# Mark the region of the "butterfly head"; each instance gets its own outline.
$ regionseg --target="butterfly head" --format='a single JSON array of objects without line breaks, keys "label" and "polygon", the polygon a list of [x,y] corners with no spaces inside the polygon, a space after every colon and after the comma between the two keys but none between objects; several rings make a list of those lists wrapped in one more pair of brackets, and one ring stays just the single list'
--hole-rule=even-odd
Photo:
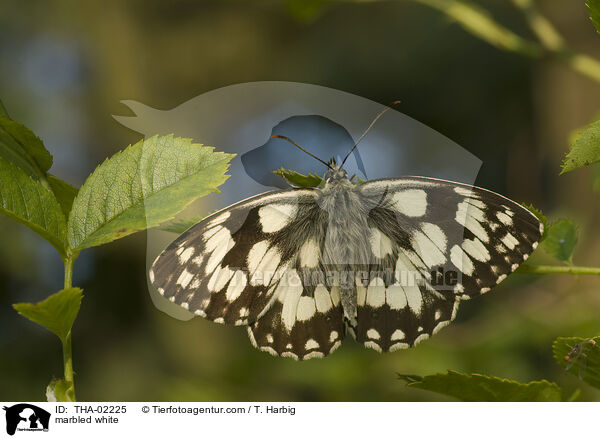
[{"label": "butterfly head", "polygon": [[348,176],[346,171],[340,166],[336,162],[333,157],[327,164],[329,169],[324,175],[324,179],[326,183],[331,183],[337,181],[344,180],[348,180]]}]

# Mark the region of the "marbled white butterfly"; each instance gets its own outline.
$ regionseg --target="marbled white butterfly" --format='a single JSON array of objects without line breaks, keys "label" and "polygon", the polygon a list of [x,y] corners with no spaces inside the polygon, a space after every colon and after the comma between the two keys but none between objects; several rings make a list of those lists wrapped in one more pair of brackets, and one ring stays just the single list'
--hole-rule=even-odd
[{"label": "marbled white butterfly", "polygon": [[248,334],[254,346],[273,355],[303,359],[322,357],[338,348],[347,332],[366,347],[385,352],[411,347],[435,333],[453,320],[460,302],[487,292],[517,268],[537,246],[544,228],[536,216],[518,204],[494,192],[465,184],[424,177],[410,177],[354,183],[343,168],[332,159],[320,186],[269,192],[246,199],[208,216],[182,234],[157,257],[149,273],[151,282],[163,296],[196,314],[218,323],[248,326]]}]

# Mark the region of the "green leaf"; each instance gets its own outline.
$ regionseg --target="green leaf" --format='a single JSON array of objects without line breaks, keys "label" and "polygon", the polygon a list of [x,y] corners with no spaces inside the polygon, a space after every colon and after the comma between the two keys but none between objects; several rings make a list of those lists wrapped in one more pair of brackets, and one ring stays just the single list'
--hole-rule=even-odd
[{"label": "green leaf", "polygon": [[48,402],[72,402],[76,401],[74,391],[73,383],[67,381],[63,379],[53,379],[49,384],[46,389],[46,397]]},{"label": "green leaf", "polygon": [[600,389],[600,337],[589,339],[577,337],[558,337],[553,344],[553,354],[556,361],[562,368],[593,386]]},{"label": "green leaf", "polygon": [[74,199],[78,193],[78,189],[66,182],[52,175],[48,174],[47,179],[51,189],[59,204],[64,214],[65,218],[68,218]]},{"label": "green leaf", "polygon": [[166,231],[178,234],[181,234],[192,226],[201,221],[204,217],[193,217],[191,218],[187,218],[171,221],[160,225],[158,228],[163,231]]},{"label": "green leaf", "polygon": [[77,250],[106,243],[147,228],[153,227],[170,220],[194,200],[217,190],[218,186],[224,183],[228,177],[225,173],[234,155],[213,151],[214,148],[192,143],[191,140],[168,135],[152,137],[141,141],[110,157],[93,172],[81,188],[74,201],[68,222],[68,237],[71,247]]},{"label": "green leaf", "polygon": [[315,174],[302,175],[300,173],[282,168],[279,169],[272,172],[283,178],[292,184],[301,187],[316,187],[320,185],[322,181],[322,178]]},{"label": "green leaf", "polygon": [[445,374],[438,374],[425,376],[399,375],[400,379],[407,382],[407,386],[431,391],[446,395],[465,401],[501,402],[552,401],[562,401],[562,392],[558,385],[544,380],[531,382],[524,384],[511,380],[478,374],[466,374],[450,370]]},{"label": "green leaf", "polygon": [[37,323],[46,328],[58,336],[64,344],[64,342],[71,329],[79,311],[83,294],[82,290],[78,288],[68,288],[55,293],[39,303],[21,303],[13,304],[13,306],[18,313],[30,320]]},{"label": "green leaf", "polygon": [[46,172],[50,169],[53,160],[51,155],[45,147],[40,139],[30,130],[20,123],[13,120],[3,115],[0,115],[0,156],[25,171],[26,174],[36,179],[45,178]]},{"label": "green leaf", "polygon": [[548,220],[541,210],[538,209],[531,204],[527,204],[523,203],[521,205],[535,215],[540,221],[543,224],[544,230],[541,240],[543,240],[545,237],[547,233]]},{"label": "green leaf", "polygon": [[572,136],[575,138],[571,141],[571,147],[562,164],[561,175],[581,167],[600,162],[600,119],[585,127]]},{"label": "green leaf", "polygon": [[65,217],[57,200],[47,188],[27,175],[24,171],[0,157],[0,212],[22,223],[40,235],[53,245],[63,257],[65,253],[66,237],[66,222]]},{"label": "green leaf", "polygon": [[598,33],[600,33],[600,0],[587,0],[586,3],[590,16],[592,22]]},{"label": "green leaf", "polygon": [[578,231],[576,226],[570,220],[564,219],[553,223],[546,227],[545,237],[542,243],[544,250],[550,255],[563,262],[572,263],[573,254],[578,238]]}]

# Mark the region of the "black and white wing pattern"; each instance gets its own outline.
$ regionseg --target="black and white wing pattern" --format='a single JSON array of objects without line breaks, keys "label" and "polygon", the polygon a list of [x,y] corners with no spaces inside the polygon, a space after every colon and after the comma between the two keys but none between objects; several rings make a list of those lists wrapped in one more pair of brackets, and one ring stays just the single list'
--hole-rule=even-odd
[{"label": "black and white wing pattern", "polygon": [[454,319],[460,301],[485,293],[512,273],[535,249],[543,231],[543,225],[532,213],[517,203],[491,191],[463,184],[423,177],[371,181],[356,187],[367,201],[375,205],[369,212],[370,239],[378,264],[371,267],[368,278],[356,278],[358,307],[356,324],[349,324],[350,331],[359,342],[378,351],[392,351],[413,346],[435,333]]},{"label": "black and white wing pattern", "polygon": [[316,201],[320,191],[314,189],[300,189],[259,195],[240,202],[207,217],[189,229],[165,249],[153,264],[149,274],[151,282],[163,296],[196,314],[218,323],[247,325],[250,339],[254,346],[271,354],[302,359],[324,356],[339,347],[345,334],[339,292],[335,287],[327,287],[322,276],[312,274],[324,272],[320,254],[328,218]]},{"label": "black and white wing pattern", "polygon": [[338,347],[348,330],[362,345],[382,352],[411,347],[435,333],[454,319],[460,301],[485,293],[516,269],[536,247],[543,230],[540,221],[525,208],[502,196],[484,189],[447,181],[418,177],[372,181],[354,185],[341,173],[334,173],[321,187],[267,193],[240,202],[207,217],[176,239],[155,261],[149,274],[152,283],[162,295],[183,307],[214,322],[248,326],[248,334],[254,346],[275,355],[303,359],[327,355]]}]

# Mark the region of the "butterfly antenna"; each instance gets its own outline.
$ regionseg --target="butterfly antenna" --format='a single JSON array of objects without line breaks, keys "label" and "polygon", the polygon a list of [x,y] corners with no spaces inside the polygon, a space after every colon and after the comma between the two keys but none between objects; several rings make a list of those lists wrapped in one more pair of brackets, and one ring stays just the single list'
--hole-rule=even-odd
[{"label": "butterfly antenna", "polygon": [[400,103],[398,99],[390,104],[377,115],[368,127],[359,138],[352,148],[348,153],[342,162],[339,168],[343,168],[343,166],[346,161],[359,144],[381,116],[384,114],[394,106]]},{"label": "butterfly antenna", "polygon": [[288,137],[281,135],[275,134],[270,137],[272,138],[278,138],[283,139],[289,142],[310,156],[314,158],[319,161],[325,165],[330,169],[332,169],[330,165],[313,154],[306,150]]}]

